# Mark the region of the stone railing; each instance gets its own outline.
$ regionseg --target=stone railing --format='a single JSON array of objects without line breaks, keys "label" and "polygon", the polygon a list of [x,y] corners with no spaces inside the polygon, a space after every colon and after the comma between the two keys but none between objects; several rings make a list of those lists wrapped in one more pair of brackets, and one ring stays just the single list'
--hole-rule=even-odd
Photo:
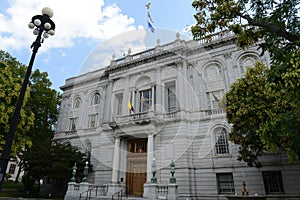
[{"label": "stone railing", "polygon": [[[151,122],[151,120],[161,121],[180,120],[182,117],[184,111],[178,110],[178,111],[163,113],[158,113],[154,111],[150,111],[138,113],[134,113],[129,115],[119,115],[115,116],[115,122],[110,124],[114,124],[116,125],[120,123],[134,122],[136,123]],[[222,109],[217,108],[219,109],[209,109],[205,110],[197,111],[195,113],[199,112],[201,114],[197,117],[205,117],[213,115],[218,115],[223,114],[226,112]]]},{"label": "stone railing", "polygon": [[118,68],[119,65],[122,65],[133,61],[137,61],[141,59],[158,55],[161,53],[166,52],[171,52],[174,50],[181,48],[193,48],[199,46],[199,47],[205,45],[210,44],[221,41],[233,39],[231,38],[235,37],[234,33],[230,31],[223,31],[218,33],[210,35],[210,37],[208,38],[197,40],[198,41],[192,40],[187,41],[183,40],[180,40],[179,37],[174,41],[163,45],[159,45],[151,49],[146,50],[132,55],[128,55],[122,58],[117,59],[111,61],[111,66],[110,64],[109,70],[113,70],[117,68]]},{"label": "stone railing", "polygon": [[158,198],[162,199],[166,199],[168,194],[168,184],[159,184],[158,186],[157,184],[157,188],[156,191],[157,189]]},{"label": "stone railing", "polygon": [[65,200],[81,199],[85,199],[93,197],[106,196],[107,194],[107,185],[97,186],[93,185],[95,184],[91,184],[84,182],[80,183],[70,182],[68,184],[68,188],[65,196]]},{"label": "stone railing", "polygon": [[210,115],[221,114],[225,112],[223,109],[209,109],[211,110],[207,110],[204,112],[208,115]]}]

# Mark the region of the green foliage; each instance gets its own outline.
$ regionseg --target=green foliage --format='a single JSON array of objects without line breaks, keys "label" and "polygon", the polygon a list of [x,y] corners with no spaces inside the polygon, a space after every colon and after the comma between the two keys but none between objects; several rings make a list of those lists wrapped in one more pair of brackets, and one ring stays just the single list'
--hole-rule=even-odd
[{"label": "green foliage", "polygon": [[74,166],[74,162],[78,164],[78,171],[82,171],[83,167],[84,167],[85,155],[76,149],[78,148],[73,147],[69,144],[62,144],[55,142],[47,146],[45,145],[40,145],[32,146],[36,148],[31,149],[30,153],[26,154],[25,158],[27,162],[25,166],[26,176],[33,180],[38,180],[42,179],[46,177],[48,181],[50,181],[55,187],[60,188],[65,188],[72,175],[72,167]]},{"label": "green foliage", "polygon": [[[262,155],[265,151],[272,152],[276,152],[280,150],[287,152],[290,161],[294,161],[300,154],[300,104],[299,100],[300,96],[300,66],[299,51],[295,51],[291,56],[286,56],[287,59],[281,72],[269,69],[261,63],[256,63],[255,67],[247,70],[245,77],[238,80],[232,85],[230,90],[226,95],[226,110],[228,122],[233,124],[233,128],[228,138],[235,143],[240,145],[239,151],[240,155],[238,159],[246,162],[251,166],[261,166],[258,157]],[[278,65],[275,69],[279,69]]]},{"label": "green foliage", "polygon": [[194,16],[196,20],[196,24],[192,28],[192,33],[195,39],[208,38],[215,33],[224,30],[231,30],[238,36],[238,45],[244,47],[256,43],[262,38],[264,42],[260,42],[259,44],[263,51],[269,50],[272,58],[276,59],[281,57],[282,53],[287,52],[298,48],[300,43],[299,30],[299,1],[294,0],[281,2],[270,0],[265,1],[257,0],[238,0],[240,1],[228,0],[224,1],[218,0],[194,0],[192,6],[196,9],[196,13]]},{"label": "green foliage", "polygon": [[233,128],[229,138],[235,143],[240,145],[240,155],[238,159],[246,162],[251,166],[260,166],[261,164],[258,159],[265,151],[270,151],[274,152],[280,150],[287,152],[290,162],[300,157],[299,97],[300,85],[299,59],[300,53],[299,48],[300,44],[299,23],[299,1],[295,0],[287,1],[280,1],[269,0],[265,1],[257,0],[242,0],[238,1],[230,0],[194,0],[192,5],[196,10],[195,18],[197,22],[192,28],[192,33],[195,39],[209,38],[218,31],[229,30],[236,34],[237,38],[237,45],[241,47],[246,47],[250,45],[255,44],[259,46],[263,54],[266,50],[270,54],[272,62],[271,69],[267,68],[261,64],[257,63],[255,68],[248,70],[245,77],[235,82],[227,94],[225,99],[227,107],[226,109],[228,121],[233,124]]},{"label": "green foliage", "polygon": [[269,80],[266,86],[266,96],[272,94],[273,101],[272,106],[269,112],[269,120],[262,124],[257,131],[258,134],[265,146],[265,149],[273,152],[279,149],[287,152],[290,161],[295,161],[300,155],[300,80],[300,51],[294,51],[284,57],[284,61],[281,63],[275,62],[273,66],[273,70],[270,71],[268,78]]},{"label": "green foliage", "polygon": [[[25,72],[26,67],[20,63],[14,58],[4,51],[0,51],[0,114],[0,149],[1,151],[6,140],[7,135],[9,128],[10,121],[14,112],[19,95]],[[20,117],[19,121],[15,135],[13,144],[12,149],[12,155],[16,155],[16,153],[26,146],[30,146],[31,144],[29,133],[30,128],[33,126],[34,120],[34,113],[25,107],[29,97],[30,93],[28,88],[24,98],[23,106],[20,112]]]},{"label": "green foliage", "polygon": [[267,79],[267,74],[269,70],[261,63],[256,63],[255,68],[249,68],[246,73],[244,78],[240,79],[233,83],[230,90],[226,95],[226,104],[227,102],[226,113],[228,122],[233,124],[233,127],[229,135],[229,139],[235,143],[240,145],[240,149],[239,151],[240,155],[239,160],[243,160],[251,166],[255,165],[258,166],[260,165],[256,157],[262,155],[263,151],[263,144],[256,132],[260,125],[260,121],[266,121],[268,117],[267,113],[271,105],[269,104],[272,99],[265,95],[264,91]]}]

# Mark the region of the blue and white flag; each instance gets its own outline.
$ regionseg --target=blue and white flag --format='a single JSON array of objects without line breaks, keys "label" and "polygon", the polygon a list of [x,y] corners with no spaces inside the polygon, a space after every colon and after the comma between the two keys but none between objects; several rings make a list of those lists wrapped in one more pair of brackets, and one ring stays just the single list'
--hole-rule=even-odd
[{"label": "blue and white flag", "polygon": [[148,27],[151,31],[153,34],[155,30],[151,23],[148,21]]}]

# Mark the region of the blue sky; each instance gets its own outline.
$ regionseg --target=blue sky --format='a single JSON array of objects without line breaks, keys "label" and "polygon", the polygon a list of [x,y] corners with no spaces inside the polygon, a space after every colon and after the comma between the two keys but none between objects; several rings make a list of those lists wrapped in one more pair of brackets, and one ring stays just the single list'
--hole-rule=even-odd
[{"label": "blue sky", "polygon": [[[40,48],[36,57],[34,65],[34,69],[38,69],[42,71],[47,71],[54,88],[58,90],[64,84],[66,79],[87,71],[93,69],[104,67],[105,64],[92,67],[87,59],[97,55],[95,52],[97,49],[98,55],[105,55],[99,49],[107,48],[107,44],[115,43],[107,53],[113,53],[118,56],[125,52],[125,49],[131,48],[134,52],[140,49],[133,40],[128,39],[137,33],[142,33],[147,24],[147,10],[145,5],[151,2],[150,13],[154,23],[155,33],[147,32],[147,37],[151,38],[156,41],[156,38],[160,38],[162,44],[170,41],[163,36],[168,31],[167,37],[171,40],[175,39],[175,33],[179,32],[185,39],[191,37],[189,32],[186,32],[186,27],[195,23],[193,16],[195,12],[191,5],[193,1],[174,0],[75,0],[1,0],[0,7],[0,49],[5,50],[24,64],[28,64],[31,54],[30,46],[35,39],[31,29],[27,28],[32,16],[40,14],[43,7],[49,7],[53,10],[54,14],[52,19],[56,25],[55,35],[46,39]],[[129,40],[124,43],[125,39]],[[97,57],[98,60],[103,58]]]}]

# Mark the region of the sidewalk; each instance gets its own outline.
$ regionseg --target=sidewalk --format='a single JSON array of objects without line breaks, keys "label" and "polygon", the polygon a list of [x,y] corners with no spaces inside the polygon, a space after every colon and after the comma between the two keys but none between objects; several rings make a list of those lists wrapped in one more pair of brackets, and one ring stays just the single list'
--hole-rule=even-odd
[{"label": "sidewalk", "polygon": [[[16,197],[0,197],[0,200],[45,200],[47,199],[37,198],[30,198]],[[46,200],[50,200],[52,199],[48,199]]]}]

